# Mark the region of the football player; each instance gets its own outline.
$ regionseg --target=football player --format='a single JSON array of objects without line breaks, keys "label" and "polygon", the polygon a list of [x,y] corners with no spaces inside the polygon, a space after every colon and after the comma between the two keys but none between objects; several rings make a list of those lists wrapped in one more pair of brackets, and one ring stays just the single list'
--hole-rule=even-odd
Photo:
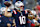
[{"label": "football player", "polygon": [[13,24],[14,23],[13,20],[15,18],[10,17],[12,16],[11,11],[8,7],[10,7],[11,4],[7,1],[4,3],[6,7],[5,8],[1,8],[3,9],[2,12],[3,12],[1,20],[3,21],[1,21],[2,23],[1,22],[2,27],[8,27],[6,26],[10,27],[12,23]]},{"label": "football player", "polygon": [[[27,12],[28,12],[28,21],[27,21],[27,27],[32,27],[31,25],[33,24],[33,25],[35,25],[33,24],[33,17],[35,16],[32,13],[30,9],[27,9]],[[34,27],[34,26],[33,26]]]},{"label": "football player", "polygon": [[17,27],[26,27],[26,18],[28,21],[27,17],[28,17],[27,11],[24,11],[24,5],[21,1],[17,1],[15,4],[15,9],[13,11],[12,16],[14,17],[16,24]]}]

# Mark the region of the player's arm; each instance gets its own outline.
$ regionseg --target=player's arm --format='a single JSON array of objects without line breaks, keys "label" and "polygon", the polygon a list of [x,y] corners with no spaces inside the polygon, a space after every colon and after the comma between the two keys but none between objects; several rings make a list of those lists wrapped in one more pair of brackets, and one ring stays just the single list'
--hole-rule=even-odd
[{"label": "player's arm", "polygon": [[13,19],[13,23],[12,26],[16,26],[15,19]]},{"label": "player's arm", "polygon": [[[13,20],[12,26],[16,26],[15,17]],[[14,11],[13,9],[12,16],[13,18],[14,16]]]},{"label": "player's arm", "polygon": [[7,12],[7,10],[11,5],[7,0],[4,4],[6,7],[4,14],[6,17],[11,17],[13,15],[9,12]]},{"label": "player's arm", "polygon": [[5,15],[7,17],[11,17],[13,15],[11,13],[6,10],[9,8],[6,8],[4,16]]}]

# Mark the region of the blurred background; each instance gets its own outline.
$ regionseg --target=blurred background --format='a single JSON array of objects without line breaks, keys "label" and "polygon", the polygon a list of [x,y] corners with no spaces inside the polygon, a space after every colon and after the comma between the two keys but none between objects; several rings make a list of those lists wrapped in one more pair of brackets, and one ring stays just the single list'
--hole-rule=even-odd
[{"label": "blurred background", "polygon": [[[23,0],[24,6],[25,4],[25,9],[30,8],[28,9],[32,9],[32,7],[36,6],[39,2],[40,4],[40,0]],[[11,1],[9,0],[0,0],[0,8],[3,7],[5,7],[4,2],[7,1]],[[16,4],[14,3],[18,0],[13,0],[13,4]]]}]

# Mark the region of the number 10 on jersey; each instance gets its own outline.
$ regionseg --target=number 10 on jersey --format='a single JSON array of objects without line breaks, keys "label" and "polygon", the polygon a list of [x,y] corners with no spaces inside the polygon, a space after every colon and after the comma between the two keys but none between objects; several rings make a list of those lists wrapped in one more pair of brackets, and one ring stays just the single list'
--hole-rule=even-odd
[{"label": "number 10 on jersey", "polygon": [[26,24],[26,17],[24,16],[19,16],[20,25],[21,24]]}]

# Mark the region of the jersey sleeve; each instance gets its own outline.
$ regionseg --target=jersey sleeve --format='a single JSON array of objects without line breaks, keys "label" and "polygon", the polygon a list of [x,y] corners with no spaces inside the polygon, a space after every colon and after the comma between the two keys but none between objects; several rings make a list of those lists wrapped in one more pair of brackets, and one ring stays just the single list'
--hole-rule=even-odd
[{"label": "jersey sleeve", "polygon": [[17,14],[16,10],[13,10],[12,17],[13,17]]}]

